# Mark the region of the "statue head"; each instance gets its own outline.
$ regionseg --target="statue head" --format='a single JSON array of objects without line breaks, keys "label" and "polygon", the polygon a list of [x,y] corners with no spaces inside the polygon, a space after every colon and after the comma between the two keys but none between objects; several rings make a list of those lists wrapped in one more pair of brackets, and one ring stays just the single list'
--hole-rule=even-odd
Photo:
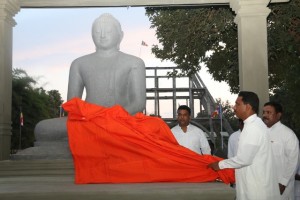
[{"label": "statue head", "polygon": [[121,41],[123,37],[123,32],[121,28],[121,26],[118,20],[111,15],[111,14],[107,13],[103,14],[94,21],[92,28],[92,37],[97,49],[102,49],[107,50],[115,48],[119,51]]}]

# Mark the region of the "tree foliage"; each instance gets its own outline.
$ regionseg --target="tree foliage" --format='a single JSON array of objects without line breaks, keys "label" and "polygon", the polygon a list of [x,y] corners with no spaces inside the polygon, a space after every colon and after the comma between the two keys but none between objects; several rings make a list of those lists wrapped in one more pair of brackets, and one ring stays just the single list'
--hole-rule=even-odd
[{"label": "tree foliage", "polygon": [[179,70],[174,74],[169,74],[178,76],[185,75],[191,75],[197,72],[201,69],[200,63],[206,64],[210,73],[212,74],[214,79],[218,81],[224,81],[229,84],[233,92],[238,91],[238,76],[237,31],[237,27],[234,21],[234,16],[231,10],[226,6],[218,6],[214,7],[170,7],[164,8],[150,7],[146,8],[146,13],[151,23],[151,27],[156,29],[156,35],[160,44],[153,46],[152,51],[156,57],[162,60],[169,60],[175,63]]},{"label": "tree foliage", "polygon": [[[156,28],[156,34],[159,44],[153,46],[152,51],[158,59],[173,61],[177,66],[179,70],[169,76],[191,75],[199,71],[202,63],[207,67],[208,71],[216,81],[225,81],[230,87],[231,93],[237,93],[239,90],[239,83],[237,26],[234,22],[235,15],[228,6],[210,6],[208,7],[146,7],[146,13],[151,23],[151,28]],[[300,135],[300,119],[297,115],[300,111],[299,93],[300,61],[300,0],[293,0],[287,3],[278,3],[269,5],[271,12],[267,19],[268,25],[268,47],[269,81],[271,98],[281,102],[286,111],[286,117],[289,116],[290,120],[282,119]]]},{"label": "tree foliage", "polygon": [[[63,101],[58,91],[56,90],[46,91],[42,88],[38,88],[34,87],[37,83],[37,81],[26,73],[26,71],[19,69],[13,69],[12,76],[12,128],[11,147],[12,151],[20,148],[19,147],[20,136],[21,134],[21,148],[25,148],[33,146],[35,140],[34,135],[34,128],[37,122],[43,119],[49,118],[58,117],[57,111],[59,107]],[[20,114],[22,111],[24,122],[24,126],[20,127]],[[53,111],[56,109],[56,112]]]},{"label": "tree foliage", "polygon": [[[146,7],[146,13],[151,23],[151,28],[156,28],[156,35],[160,44],[154,45],[152,51],[156,57],[162,60],[169,60],[175,63],[179,69],[176,74],[169,75],[191,75],[199,71],[201,67],[200,63],[204,63],[215,80],[228,82],[232,92],[236,94],[239,90],[238,71],[238,49],[237,26],[234,22],[235,15],[228,6],[212,6],[210,7]],[[268,18],[268,38],[269,60],[270,90],[272,90],[280,86],[285,77],[284,76],[285,72],[289,70],[289,66],[299,64],[300,42],[300,0],[294,0],[288,3],[276,4],[270,4],[271,13]]]}]

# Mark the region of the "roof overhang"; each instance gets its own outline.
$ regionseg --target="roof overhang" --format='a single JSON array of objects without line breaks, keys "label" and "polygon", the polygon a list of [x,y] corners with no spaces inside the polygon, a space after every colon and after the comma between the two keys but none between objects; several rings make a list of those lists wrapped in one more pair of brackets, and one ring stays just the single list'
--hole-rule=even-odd
[{"label": "roof overhang", "polygon": [[[210,5],[224,5],[229,4],[230,0],[108,0],[53,0],[19,0],[21,8],[57,8],[80,7],[111,7],[144,6],[189,6]],[[276,3],[287,2],[290,0],[271,0],[270,3]]]}]

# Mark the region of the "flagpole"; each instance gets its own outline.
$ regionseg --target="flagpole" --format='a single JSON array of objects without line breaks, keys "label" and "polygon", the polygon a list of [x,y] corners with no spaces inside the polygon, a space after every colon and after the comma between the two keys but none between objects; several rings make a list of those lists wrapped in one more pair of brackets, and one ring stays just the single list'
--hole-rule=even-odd
[{"label": "flagpole", "polygon": [[221,146],[223,150],[224,148],[224,138],[222,134],[223,125],[222,124],[222,105],[220,102],[218,112],[219,112],[220,122],[220,127],[221,141]]},{"label": "flagpole", "polygon": [[220,121],[221,127],[221,131],[222,133],[222,128],[223,130],[222,125],[222,112],[220,115]]},{"label": "flagpole", "polygon": [[21,143],[22,129],[21,117],[22,111],[22,107],[20,106],[19,122],[19,150],[21,150]]},{"label": "flagpole", "polygon": [[60,104],[59,109],[59,117],[62,117],[62,106]]},{"label": "flagpole", "polygon": [[139,57],[141,57],[141,53],[142,45],[140,45]]},{"label": "flagpole", "polygon": [[220,118],[220,122],[221,128],[220,126],[221,133],[223,128],[222,125],[222,106],[221,108],[222,104],[219,104],[219,110]]}]

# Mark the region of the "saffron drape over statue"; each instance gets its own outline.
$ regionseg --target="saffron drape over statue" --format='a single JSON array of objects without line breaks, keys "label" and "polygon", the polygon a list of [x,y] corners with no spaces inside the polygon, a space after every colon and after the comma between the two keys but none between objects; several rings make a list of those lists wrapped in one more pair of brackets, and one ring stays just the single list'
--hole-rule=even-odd
[{"label": "saffron drape over statue", "polygon": [[75,169],[75,182],[80,184],[87,183],[123,183],[146,182],[208,182],[221,178],[225,183],[234,182],[234,171],[229,169],[217,172],[207,168],[207,164],[222,159],[209,155],[201,156],[186,148],[179,145],[165,122],[159,118],[147,116],[141,113],[132,116],[124,109],[118,105],[108,108],[88,103],[78,98],[74,98],[63,105],[64,109],[68,112],[68,118],[67,125],[70,148],[73,156]]}]

